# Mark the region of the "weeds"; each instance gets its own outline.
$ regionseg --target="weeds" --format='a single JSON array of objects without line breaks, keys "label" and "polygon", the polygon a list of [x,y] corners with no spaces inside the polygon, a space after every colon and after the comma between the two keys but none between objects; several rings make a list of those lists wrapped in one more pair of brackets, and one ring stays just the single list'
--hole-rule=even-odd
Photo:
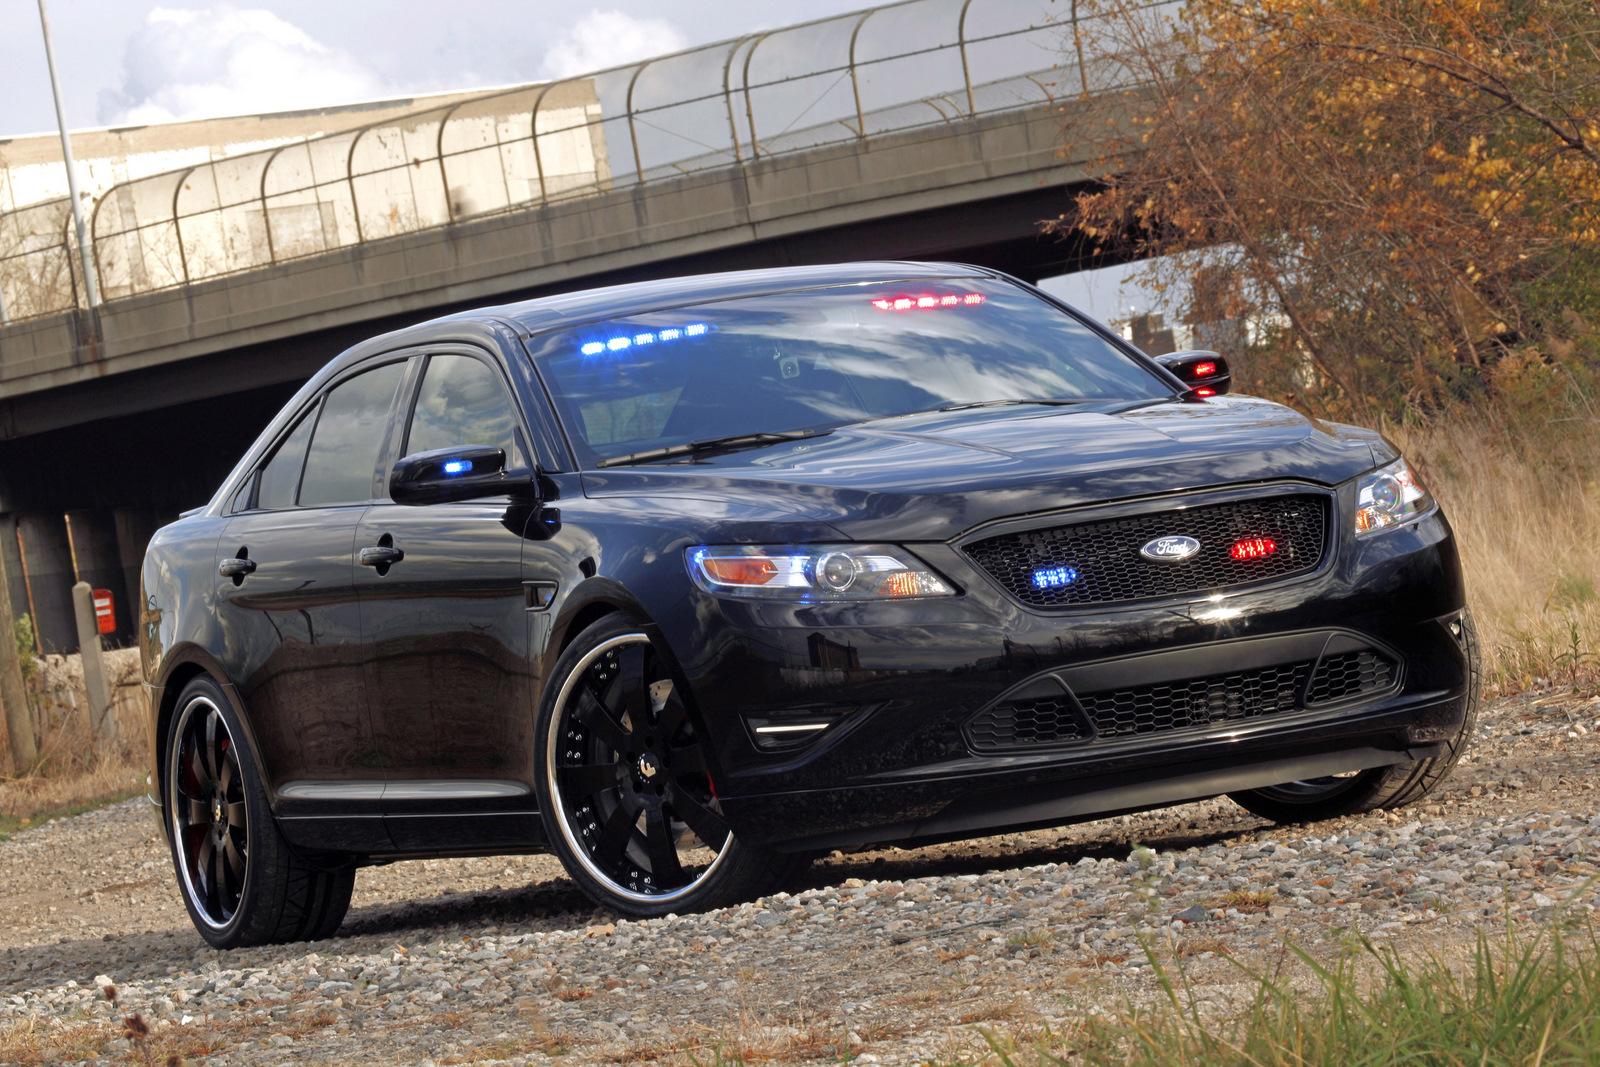
[{"label": "weeds", "polygon": [[989,1054],[970,1062],[1016,1067],[1072,1063],[1096,1067],[1122,1064],[1146,1067],[1299,1067],[1310,1064],[1382,1067],[1404,1064],[1470,1065],[1585,1064],[1600,1062],[1600,943],[1591,929],[1567,941],[1554,924],[1528,940],[1511,931],[1495,942],[1481,934],[1464,966],[1438,958],[1406,957],[1363,940],[1329,964],[1291,947],[1296,965],[1286,974],[1265,974],[1236,963],[1254,988],[1241,1008],[1204,1004],[1181,970],[1169,969],[1151,954],[1159,993],[1154,1004],[1087,1020],[1069,1035],[1035,1033],[1022,1038],[981,1031]]}]

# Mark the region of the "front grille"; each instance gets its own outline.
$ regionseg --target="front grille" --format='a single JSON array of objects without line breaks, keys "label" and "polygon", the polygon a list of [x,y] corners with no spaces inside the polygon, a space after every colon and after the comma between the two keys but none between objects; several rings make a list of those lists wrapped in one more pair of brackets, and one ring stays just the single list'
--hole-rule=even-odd
[{"label": "front grille", "polygon": [[1302,661],[1255,670],[1083,695],[1080,699],[1100,738],[1132,736],[1278,714],[1297,710],[1302,689],[1313,664]]},{"label": "front grille", "polygon": [[1306,701],[1308,705],[1326,704],[1356,696],[1385,691],[1394,686],[1397,664],[1389,657],[1372,649],[1329,655],[1321,661],[1308,687]]},{"label": "front grille", "polygon": [[[1321,495],[1297,494],[1232,501],[993,536],[967,545],[965,552],[1015,598],[1033,607],[1062,607],[1101,604],[1210,591],[1313,571],[1324,557],[1328,524],[1328,499]],[[1157,538],[1177,535],[1192,537],[1200,543],[1199,551],[1181,563],[1146,559],[1139,550]],[[1271,538],[1277,552],[1264,558],[1236,560],[1229,550],[1243,538]]]},{"label": "front grille", "polygon": [[968,724],[968,737],[974,749],[992,751],[1021,747],[1066,744],[1087,740],[1091,735],[1083,717],[1073,706],[1071,698],[1064,693],[1060,696],[1016,701],[997,705],[979,713]]},{"label": "front grille", "polygon": [[982,710],[966,723],[967,740],[975,752],[995,752],[1034,747],[1065,746],[1100,740],[1133,737],[1279,715],[1352,698],[1377,696],[1393,689],[1399,677],[1399,664],[1386,654],[1369,648],[1326,656],[1319,661],[1304,660],[1243,671],[1094,692],[1005,701]]}]

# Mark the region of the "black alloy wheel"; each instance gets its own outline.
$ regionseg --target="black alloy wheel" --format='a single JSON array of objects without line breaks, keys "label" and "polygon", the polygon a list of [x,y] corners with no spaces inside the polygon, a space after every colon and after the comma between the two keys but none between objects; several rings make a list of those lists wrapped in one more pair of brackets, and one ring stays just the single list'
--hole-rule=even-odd
[{"label": "black alloy wheel", "polygon": [[196,696],[182,708],[171,752],[169,807],[173,838],[180,860],[180,873],[191,904],[200,919],[216,929],[225,928],[235,916],[243,894],[249,861],[250,839],[248,813],[237,746],[216,704],[208,696]]},{"label": "black alloy wheel", "polygon": [[335,854],[303,854],[290,846],[276,825],[247,731],[220,685],[208,677],[197,677],[184,686],[165,734],[162,789],[163,811],[181,896],[196,928],[212,947],[222,948],[317,939],[332,935],[347,912],[355,877],[352,857]]},{"label": "black alloy wheel", "polygon": [[564,825],[576,833],[568,840],[592,875],[608,883],[613,892],[653,903],[680,896],[716,869],[731,835],[719,811],[703,749],[670,677],[665,677],[645,633],[615,636],[590,652],[570,678],[549,751],[554,763],[551,778]]},{"label": "black alloy wheel", "polygon": [[615,616],[593,626],[565,652],[556,670],[543,720],[542,804],[553,845],[575,880],[600,904],[628,914],[654,915],[712,907],[762,894],[803,868],[806,858],[774,853],[737,841],[724,817],[708,760],[708,748],[668,663],[645,631]]}]

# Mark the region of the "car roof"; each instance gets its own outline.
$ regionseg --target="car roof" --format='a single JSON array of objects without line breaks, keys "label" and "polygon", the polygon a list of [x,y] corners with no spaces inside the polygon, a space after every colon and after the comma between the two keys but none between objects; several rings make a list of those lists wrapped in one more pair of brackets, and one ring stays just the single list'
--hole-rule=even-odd
[{"label": "car roof", "polygon": [[507,304],[477,307],[427,320],[368,338],[341,352],[307,383],[313,389],[354,363],[407,346],[468,339],[485,339],[509,330],[525,338],[546,330],[578,325],[597,319],[631,315],[651,310],[738,296],[785,292],[830,285],[916,280],[920,278],[993,277],[995,272],[967,264],[925,261],[870,261],[824,265],[788,267],[682,276],[565,292]]},{"label": "car roof", "polygon": [[869,261],[823,265],[773,268],[683,276],[579,290],[462,312],[437,321],[490,318],[512,324],[525,336],[548,329],[599,318],[628,315],[655,308],[748,295],[831,285],[938,277],[987,277],[993,273],[971,265],[943,262]]}]

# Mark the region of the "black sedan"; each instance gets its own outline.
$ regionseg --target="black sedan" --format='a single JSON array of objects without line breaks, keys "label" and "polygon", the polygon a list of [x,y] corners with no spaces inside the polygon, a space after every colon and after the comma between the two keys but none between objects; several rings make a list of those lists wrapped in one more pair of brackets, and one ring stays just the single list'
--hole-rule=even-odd
[{"label": "black sedan", "polygon": [[1225,794],[1271,820],[1305,820],[1404,804],[1434,789],[1460,754],[1477,706],[1474,639],[1451,528],[1409,466],[1381,436],[1227,392],[1227,362],[1208,352],[1153,358],[1030,286],[987,270],[948,264],[868,263],[678,279],[568,294],[451,316],[367,341],[338,356],[291,400],[207,503],[156,535],[143,567],[142,657],[156,744],[153,788],[184,900],[201,935],[218,947],[328,936],[342,921],[357,867],[407,858],[551,850],[596,902],[635,917],[716,906],[772,891],[824,849],[925,842],[1041,826]]}]

